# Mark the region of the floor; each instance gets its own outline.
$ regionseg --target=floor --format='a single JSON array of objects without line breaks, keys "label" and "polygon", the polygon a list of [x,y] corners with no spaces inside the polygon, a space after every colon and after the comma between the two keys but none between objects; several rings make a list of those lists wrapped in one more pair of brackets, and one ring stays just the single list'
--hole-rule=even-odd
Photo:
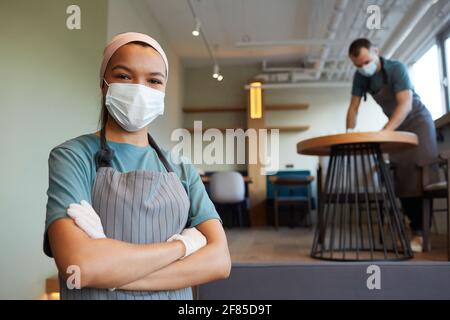
[{"label": "floor", "polygon": [[[233,262],[285,262],[289,261],[300,262],[318,262],[309,256],[310,249],[313,237],[313,231],[306,228],[294,228],[282,227],[277,231],[272,227],[260,227],[256,228],[237,228],[225,229],[227,235],[231,257]],[[416,254],[412,261],[447,261],[446,236],[433,234],[431,238],[432,252]]]}]

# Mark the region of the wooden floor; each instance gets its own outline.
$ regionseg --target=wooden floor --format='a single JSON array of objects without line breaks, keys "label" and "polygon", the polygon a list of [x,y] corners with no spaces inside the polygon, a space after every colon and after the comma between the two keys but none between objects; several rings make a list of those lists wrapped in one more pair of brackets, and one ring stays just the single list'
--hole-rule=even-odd
[{"label": "wooden floor", "polygon": [[[305,228],[297,228],[291,229],[287,227],[281,228],[277,231],[272,227],[260,227],[258,228],[239,228],[225,229],[227,235],[232,262],[317,262],[321,260],[312,259],[309,254],[313,238],[313,231]],[[428,253],[415,254],[413,261],[447,261],[446,237],[443,235],[437,235],[433,234],[431,239],[432,251]]]}]

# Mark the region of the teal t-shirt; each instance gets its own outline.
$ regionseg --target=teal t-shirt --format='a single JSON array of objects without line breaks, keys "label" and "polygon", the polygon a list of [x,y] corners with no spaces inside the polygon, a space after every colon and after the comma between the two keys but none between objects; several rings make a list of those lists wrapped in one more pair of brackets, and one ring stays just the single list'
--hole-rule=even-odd
[{"label": "teal t-shirt", "polygon": [[[92,203],[91,194],[96,175],[95,156],[100,147],[100,138],[94,134],[87,134],[67,141],[51,150],[48,161],[49,169],[49,186],[47,192],[48,199],[46,211],[45,232],[55,220],[68,217],[66,210],[71,203],[79,203],[82,199]],[[190,201],[190,207],[188,216],[187,227],[193,227],[209,219],[217,219],[222,222],[213,204],[208,195],[197,171],[193,165],[184,159],[179,165],[174,162],[170,152],[162,149],[162,152],[179,178],[186,191]],[[120,143],[108,141],[108,146],[116,152],[111,166],[120,172],[127,172],[139,170],[167,172],[154,149],[149,146],[143,147],[125,143]]]},{"label": "teal t-shirt", "polygon": [[[413,95],[417,95],[414,91],[413,85],[410,79],[406,65],[396,60],[384,59],[384,67],[387,77],[387,83],[394,93],[396,93],[405,90],[412,90]],[[354,75],[352,89],[352,95],[360,97],[363,96],[364,90],[369,82],[370,80],[370,85],[368,93],[373,94],[377,93],[383,87],[384,83],[383,76],[381,70],[369,78],[361,75],[357,70]]]}]

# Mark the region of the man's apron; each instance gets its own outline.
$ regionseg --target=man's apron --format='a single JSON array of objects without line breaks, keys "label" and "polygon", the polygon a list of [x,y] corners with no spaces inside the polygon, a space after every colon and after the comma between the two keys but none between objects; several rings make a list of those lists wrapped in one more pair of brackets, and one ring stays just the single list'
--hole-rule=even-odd
[{"label": "man's apron", "polygon": [[[156,151],[168,173],[142,170],[122,173],[111,167],[110,159],[105,161],[96,157],[97,171],[92,193],[92,206],[100,217],[106,236],[109,238],[137,244],[158,243],[164,242],[173,235],[181,233],[186,226],[190,202],[185,189],[154,141],[149,134],[149,143]],[[80,290],[67,288],[65,281],[60,278],[61,299],[109,299],[144,299],[148,300],[161,299],[187,299],[192,300],[192,289],[188,288],[170,291],[127,291],[118,289],[111,291],[107,289],[84,288]],[[105,154],[113,151],[107,148],[106,141],[102,141],[101,151]]]},{"label": "man's apron", "polygon": [[[422,196],[422,177],[421,170],[418,165],[429,162],[438,158],[436,131],[433,120],[430,113],[420,99],[418,95],[414,94],[411,111],[403,122],[396,130],[399,131],[406,131],[414,133],[418,136],[419,142],[418,146],[402,152],[395,152],[389,155],[390,161],[395,165],[394,176],[395,189],[397,197],[418,197]],[[394,92],[387,83],[387,77],[383,65],[383,59],[381,59],[384,82],[383,88],[376,93],[370,92],[375,101],[380,105],[385,115],[390,118],[396,109],[397,103],[396,97]],[[435,165],[430,168],[430,181],[425,182],[429,184],[439,182],[439,176],[438,167]]]}]

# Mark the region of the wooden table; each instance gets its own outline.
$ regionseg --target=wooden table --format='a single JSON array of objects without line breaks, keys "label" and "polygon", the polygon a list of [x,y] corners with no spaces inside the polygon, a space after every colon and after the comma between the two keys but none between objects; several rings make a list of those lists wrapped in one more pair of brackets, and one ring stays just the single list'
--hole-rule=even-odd
[{"label": "wooden table", "polygon": [[310,255],[315,258],[328,260],[347,261],[398,260],[412,258],[412,253],[404,221],[397,204],[391,175],[381,153],[389,153],[398,152],[418,145],[417,135],[407,132],[389,131],[340,134],[318,137],[302,141],[297,144],[298,153],[306,155],[330,156],[324,189],[319,195],[318,222]]},{"label": "wooden table", "polygon": [[[209,183],[210,181],[210,176],[205,175],[201,175],[201,179],[203,183]],[[244,182],[247,183],[252,183],[252,179],[248,176],[243,176]]]},{"label": "wooden table", "polygon": [[307,182],[311,182],[315,180],[314,176],[269,176],[269,181],[273,183],[281,182],[285,185],[290,185],[288,184],[297,185],[298,183]]},{"label": "wooden table", "polygon": [[378,132],[366,132],[350,133],[322,136],[302,141],[297,144],[297,149],[298,153],[306,155],[312,155],[323,156],[331,154],[331,148],[336,145],[367,144],[371,143],[378,144],[383,153],[391,153],[400,151],[418,145],[418,137],[414,133],[394,131],[380,131]]}]

